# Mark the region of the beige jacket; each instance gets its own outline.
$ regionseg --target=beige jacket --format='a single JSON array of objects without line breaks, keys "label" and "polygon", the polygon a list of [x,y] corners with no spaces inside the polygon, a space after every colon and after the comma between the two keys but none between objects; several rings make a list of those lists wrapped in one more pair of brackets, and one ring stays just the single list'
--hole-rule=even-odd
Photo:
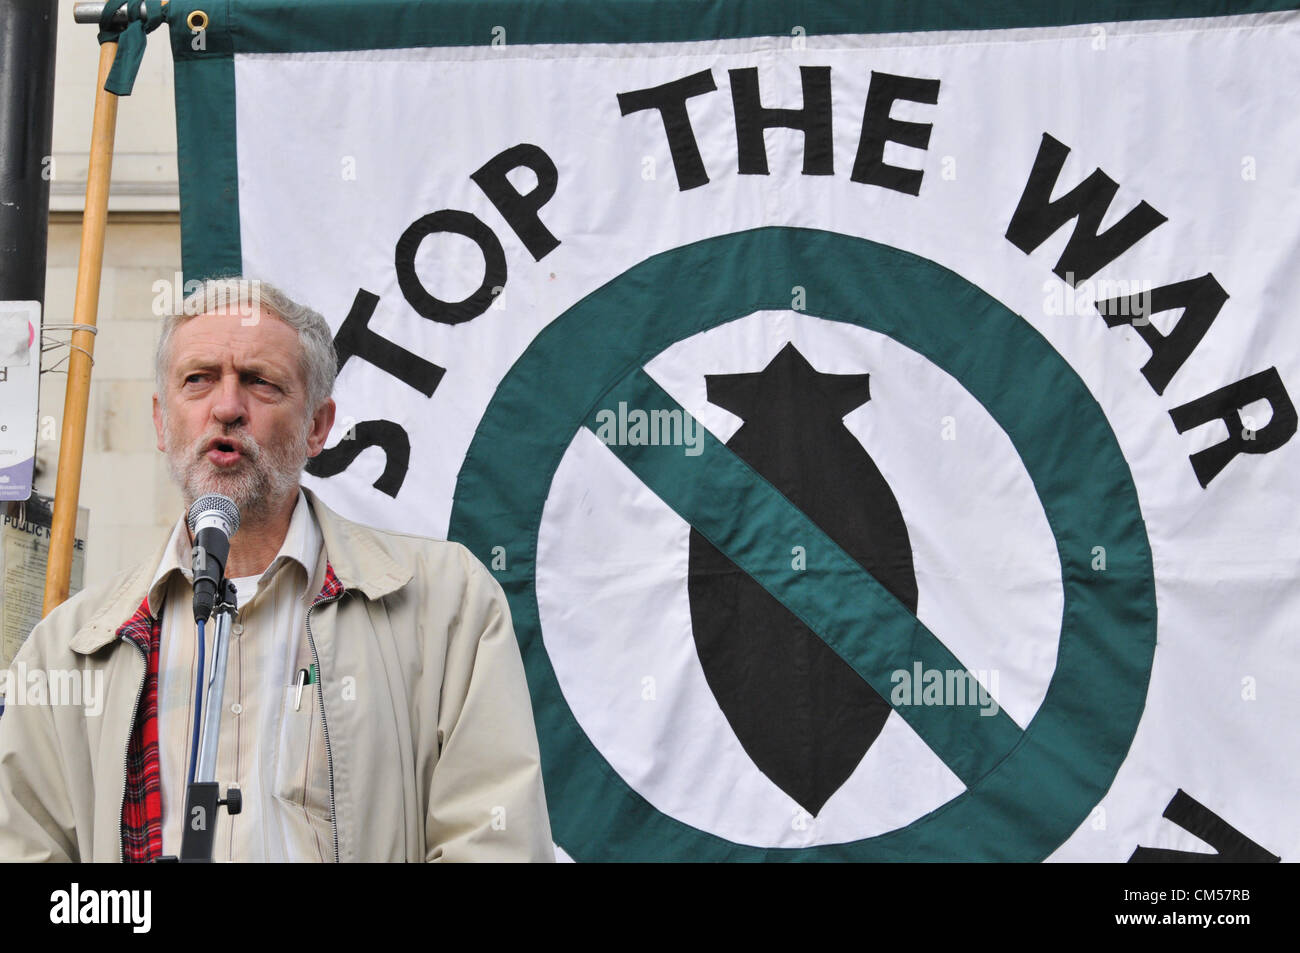
[{"label": "beige jacket", "polygon": [[[307,491],[331,566],[347,592],[310,610],[308,632],[320,661],[319,690],[330,754],[336,852],[340,861],[554,860],[531,703],[505,597],[489,571],[460,545],[374,530],[340,518]],[[120,829],[129,738],[145,676],[144,653],[115,635],[144,599],[159,557],[73,597],[36,627],[13,662],[10,698],[17,672],[67,680],[70,672],[85,686],[104,686],[100,705],[9,704],[0,720],[0,860],[121,861]]]}]

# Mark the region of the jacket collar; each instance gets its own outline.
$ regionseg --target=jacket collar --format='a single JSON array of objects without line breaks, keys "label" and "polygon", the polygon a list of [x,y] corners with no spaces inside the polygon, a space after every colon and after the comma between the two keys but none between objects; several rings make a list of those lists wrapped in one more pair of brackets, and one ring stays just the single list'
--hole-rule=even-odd
[{"label": "jacket collar", "polygon": [[[304,487],[303,491],[320,527],[327,559],[344,590],[359,590],[369,599],[379,599],[399,589],[412,579],[414,573],[396,562],[383,545],[374,530],[343,518],[324,505],[312,491]],[[149,585],[165,554],[170,535],[150,561],[140,564],[126,574],[102,605],[75,634],[69,644],[72,651],[91,655],[117,639],[122,628],[129,622],[148,595]]]},{"label": "jacket collar", "polygon": [[399,589],[413,578],[413,572],[399,564],[383,545],[376,531],[343,518],[324,505],[312,491],[304,487],[303,491],[316,516],[322,532],[325,552],[339,580],[346,590],[360,590],[369,600],[379,599]]},{"label": "jacket collar", "polygon": [[73,651],[84,654],[92,654],[118,638],[118,631],[134,620],[137,609],[143,608],[152,575],[163,558],[164,544],[150,561],[137,566],[128,573],[101,606],[74,635],[69,644]]}]

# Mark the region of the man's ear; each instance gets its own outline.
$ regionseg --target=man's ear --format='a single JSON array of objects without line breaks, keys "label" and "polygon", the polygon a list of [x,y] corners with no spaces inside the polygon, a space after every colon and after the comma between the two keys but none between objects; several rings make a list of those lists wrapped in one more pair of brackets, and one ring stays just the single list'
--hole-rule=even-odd
[{"label": "man's ear", "polygon": [[308,432],[307,439],[309,457],[315,457],[322,451],[329,433],[334,423],[336,411],[336,403],[331,397],[325,401],[316,411],[311,420],[311,426]]},{"label": "man's ear", "polygon": [[157,436],[157,449],[165,453],[167,450],[165,439],[165,431],[159,397],[155,392],[152,399],[153,418]]}]

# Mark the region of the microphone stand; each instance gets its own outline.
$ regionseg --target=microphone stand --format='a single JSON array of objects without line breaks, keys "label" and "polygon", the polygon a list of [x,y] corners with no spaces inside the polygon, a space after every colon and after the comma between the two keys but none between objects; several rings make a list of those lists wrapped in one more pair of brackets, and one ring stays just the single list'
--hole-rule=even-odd
[{"label": "microphone stand", "polygon": [[[188,786],[185,808],[180,856],[180,862],[211,863],[217,813],[223,804],[232,816],[239,814],[243,805],[239,788],[231,786],[223,800],[215,776],[217,748],[222,711],[230,633],[236,606],[236,590],[234,584],[223,577],[213,615],[216,625],[213,661],[203,716],[202,733],[194,780]],[[172,861],[177,858],[167,857],[163,861]]]}]

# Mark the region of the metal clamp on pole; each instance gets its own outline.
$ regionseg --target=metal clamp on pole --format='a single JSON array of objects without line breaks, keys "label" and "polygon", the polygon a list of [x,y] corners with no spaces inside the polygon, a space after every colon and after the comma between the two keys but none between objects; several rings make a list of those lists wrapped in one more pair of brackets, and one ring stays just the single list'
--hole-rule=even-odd
[{"label": "metal clamp on pole", "polygon": [[[73,4],[73,10],[74,22],[81,24],[94,24],[98,25],[105,3],[101,2],[85,2],[80,1]],[[127,7],[124,6],[116,11],[112,19],[113,25],[121,25],[126,23],[128,18]],[[138,4],[139,16],[144,17],[145,5],[143,1]]]},{"label": "metal clamp on pole", "polygon": [[[66,324],[43,324],[41,328],[41,353],[65,347],[83,353],[93,366],[94,362],[93,350],[89,350],[69,340],[65,341],[51,339],[47,341],[46,334],[50,331],[84,331],[96,336],[99,330],[96,326],[73,322]],[[61,364],[71,355],[65,355],[48,368],[43,367],[40,372],[45,373],[56,372]]]}]

